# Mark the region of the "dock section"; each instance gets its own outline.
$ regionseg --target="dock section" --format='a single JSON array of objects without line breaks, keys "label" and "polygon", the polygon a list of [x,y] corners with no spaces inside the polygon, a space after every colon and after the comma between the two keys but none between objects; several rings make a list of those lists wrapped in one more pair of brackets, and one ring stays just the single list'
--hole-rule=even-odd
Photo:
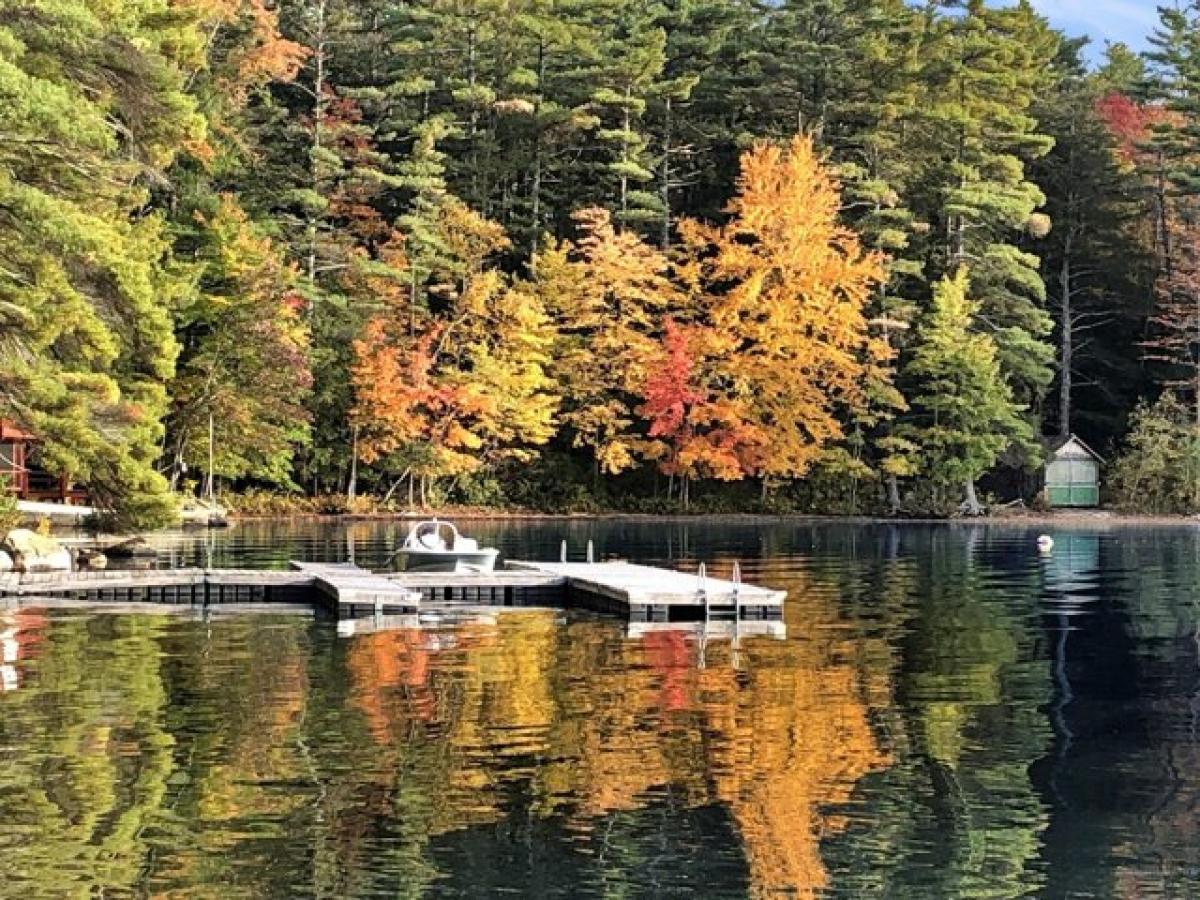
[{"label": "dock section", "polygon": [[427,604],[451,607],[463,605],[506,607],[521,606],[563,606],[568,581],[562,575],[528,569],[503,568],[488,572],[403,572],[385,574],[385,578],[410,590],[419,592]]},{"label": "dock section", "polygon": [[786,592],[683,572],[621,562],[581,563],[548,563],[512,561],[507,564],[513,569],[538,572],[563,578],[568,586],[569,604],[621,615],[634,622],[661,622],[706,619],[716,616],[733,617],[743,620],[766,620],[781,619]]},{"label": "dock section", "polygon": [[577,608],[619,616],[633,623],[781,622],[785,592],[718,578],[621,562],[581,563],[512,562],[495,572],[375,573],[351,564],[293,562],[288,572],[197,568],[0,574],[0,599],[49,597],[108,604],[182,604],[216,606],[228,604],[313,603],[330,611],[338,620],[413,615],[425,611],[515,607]]},{"label": "dock section", "polygon": [[353,564],[327,564],[294,562],[290,564],[293,570],[310,576],[312,585],[334,610],[339,619],[370,615],[381,616],[417,612],[421,603],[421,593]]},{"label": "dock section", "polygon": [[138,603],[215,606],[231,604],[300,603],[315,596],[339,618],[367,615],[417,613],[422,595],[356,566],[301,563],[294,563],[290,571],[186,568],[168,569],[14,573],[0,574],[0,598],[63,597],[100,604],[134,604]]}]

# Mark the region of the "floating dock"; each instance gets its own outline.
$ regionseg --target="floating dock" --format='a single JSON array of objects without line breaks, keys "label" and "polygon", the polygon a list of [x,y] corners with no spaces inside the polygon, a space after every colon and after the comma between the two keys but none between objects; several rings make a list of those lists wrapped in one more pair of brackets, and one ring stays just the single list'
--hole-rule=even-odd
[{"label": "floating dock", "polygon": [[575,604],[600,612],[614,613],[634,622],[657,622],[688,621],[710,618],[715,614],[746,620],[766,620],[781,617],[786,592],[677,571],[616,561],[595,563],[548,563],[515,561],[508,564],[510,568],[563,579]]},{"label": "floating dock", "polygon": [[378,616],[417,612],[421,603],[421,595],[405,586],[352,564],[324,564],[291,562],[293,570],[312,577],[312,586],[336,611],[338,619],[350,619],[366,615]]},{"label": "floating dock", "polygon": [[166,569],[0,574],[0,597],[16,598],[55,597],[109,604],[141,603],[203,605],[294,603],[315,601],[340,621],[368,617],[401,617],[426,611],[469,608],[531,606],[584,609],[618,616],[632,623],[713,622],[781,622],[786,592],[742,583],[737,575],[732,581],[683,572],[621,562],[555,563],[512,561],[504,568],[482,573],[375,573],[351,564],[293,562],[287,572],[228,569]]},{"label": "floating dock", "polygon": [[421,601],[420,593],[353,565],[294,563],[290,571],[192,568],[0,574],[0,598],[64,597],[104,604],[230,605],[317,602],[340,619],[366,615],[390,615],[417,612]]}]

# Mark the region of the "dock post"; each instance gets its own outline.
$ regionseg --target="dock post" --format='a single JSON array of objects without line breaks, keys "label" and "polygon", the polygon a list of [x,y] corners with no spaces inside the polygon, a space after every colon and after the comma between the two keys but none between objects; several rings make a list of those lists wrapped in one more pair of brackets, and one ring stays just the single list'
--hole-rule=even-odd
[{"label": "dock post", "polygon": [[731,666],[736,671],[741,671],[740,624],[741,619],[740,604],[740,597],[742,582],[740,563],[735,560],[733,564],[732,582],[733,586],[734,615],[731,639]]},{"label": "dock post", "polygon": [[733,588],[733,600],[734,612],[735,632],[736,634],[736,626],[741,617],[740,608],[740,596],[742,581],[740,562],[734,561],[732,578]]},{"label": "dock post", "polygon": [[704,611],[704,620],[706,624],[709,622],[711,614],[706,581],[706,565],[702,561],[699,565],[697,574],[698,580],[697,598],[700,603],[702,603]]},{"label": "dock post", "polygon": [[594,563],[594,542],[591,540],[589,540],[587,546],[587,563],[590,564]]},{"label": "dock post", "polygon": [[568,548],[567,539],[562,539],[560,546],[560,562],[564,564],[568,561]]}]

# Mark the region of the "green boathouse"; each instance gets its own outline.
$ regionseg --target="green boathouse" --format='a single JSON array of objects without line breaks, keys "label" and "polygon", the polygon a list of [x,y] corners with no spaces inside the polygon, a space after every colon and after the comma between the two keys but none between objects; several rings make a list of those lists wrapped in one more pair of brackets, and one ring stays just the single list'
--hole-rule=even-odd
[{"label": "green boathouse", "polygon": [[1054,440],[1048,445],[1044,492],[1047,503],[1054,508],[1093,508],[1099,506],[1100,468],[1104,460],[1074,434],[1067,437]]}]

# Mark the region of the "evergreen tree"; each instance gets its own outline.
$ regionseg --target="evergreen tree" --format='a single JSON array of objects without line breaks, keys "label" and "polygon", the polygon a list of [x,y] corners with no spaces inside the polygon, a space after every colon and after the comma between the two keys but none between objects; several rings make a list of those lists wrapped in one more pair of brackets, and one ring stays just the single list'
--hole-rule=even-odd
[{"label": "evergreen tree", "polygon": [[991,8],[981,0],[965,0],[959,15],[935,16],[930,8],[924,47],[923,95],[918,106],[917,124],[921,132],[921,169],[914,179],[922,196],[918,203],[939,229],[938,241],[930,246],[932,274],[953,274],[969,264],[981,309],[975,323],[992,331],[1005,375],[1019,398],[1027,404],[1039,398],[1052,379],[1053,350],[1047,339],[1053,326],[1045,308],[1046,294],[1037,256],[1024,248],[1022,237],[1044,238],[1051,224],[1038,210],[1045,202],[1044,192],[1027,177],[1026,164],[1050,151],[1054,141],[1041,131],[1031,111],[1035,99],[1052,86],[1054,73],[1045,63],[1056,55],[1058,38],[1025,1],[1012,8]]},{"label": "evergreen tree", "polygon": [[1041,100],[1035,109],[1044,130],[1056,140],[1054,150],[1036,163],[1030,171],[1049,196],[1046,210],[1056,225],[1044,244],[1044,269],[1055,314],[1058,349],[1057,402],[1049,419],[1063,438],[1077,428],[1096,441],[1117,430],[1136,401],[1141,380],[1139,359],[1128,337],[1144,330],[1146,284],[1151,264],[1136,227],[1150,215],[1135,173],[1121,158],[1116,139],[1098,112],[1108,81],[1085,74],[1077,45],[1066,44],[1058,62],[1063,74],[1058,86]]},{"label": "evergreen tree", "polygon": [[898,433],[921,448],[923,471],[935,485],[965,488],[965,510],[976,516],[983,512],[975,491],[975,481],[995,464],[1002,453],[1015,444],[1023,447],[1028,454],[1036,454],[1032,431],[1003,376],[997,344],[990,335],[977,331],[975,320],[981,306],[968,299],[969,282],[965,269],[952,278],[943,279],[935,288],[932,305],[921,323],[913,353],[904,372],[913,387],[910,415]]},{"label": "evergreen tree", "polygon": [[146,207],[149,191],[185,144],[203,140],[204,124],[184,89],[187,70],[202,64],[194,22],[186,16],[166,17],[157,2],[129,2],[119,7],[78,0],[39,4],[35,15],[28,4],[11,0],[0,5],[0,221],[0,417],[13,419],[43,439],[43,461],[50,469],[87,483],[97,506],[135,524],[160,521],[170,513],[165,480],[154,470],[167,398],[164,385],[172,374],[176,353],[170,310],[190,290],[186,274],[172,263],[161,216]]},{"label": "evergreen tree", "polygon": [[649,188],[654,179],[654,165],[644,122],[650,97],[660,92],[679,93],[679,85],[664,85],[661,80],[665,64],[666,34],[659,22],[665,10],[659,3],[628,0],[613,6],[611,22],[604,23],[608,43],[600,48],[600,60],[587,77],[595,86],[591,94],[589,106],[596,118],[595,149],[599,151],[599,176],[593,185],[604,192],[596,197],[597,204],[612,209],[614,221],[621,227],[635,227],[644,231],[656,231],[653,226],[665,218],[666,212],[660,196]]}]

